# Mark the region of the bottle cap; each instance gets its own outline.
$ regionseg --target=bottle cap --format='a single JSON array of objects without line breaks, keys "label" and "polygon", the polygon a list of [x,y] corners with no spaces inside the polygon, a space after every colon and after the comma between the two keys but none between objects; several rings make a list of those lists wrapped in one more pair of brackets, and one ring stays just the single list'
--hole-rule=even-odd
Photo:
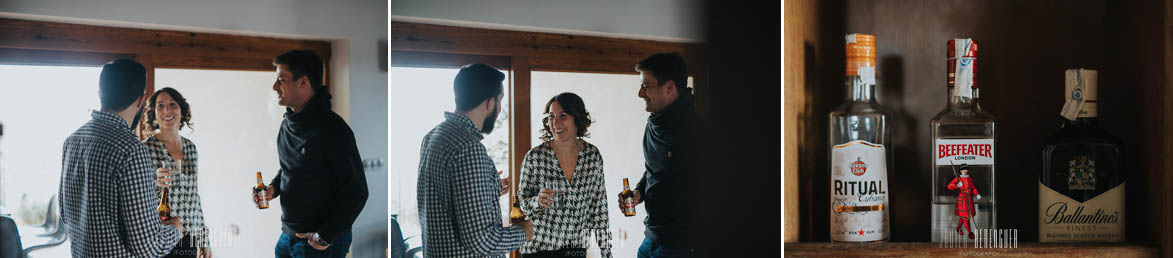
[{"label": "bottle cap", "polygon": [[967,82],[970,87],[978,87],[976,59],[978,48],[978,44],[973,40],[969,38],[959,38],[947,41],[947,55],[948,59],[947,64],[948,82],[948,86],[955,86],[956,78],[958,71],[957,63],[959,59],[964,64],[962,68],[969,69],[963,72],[970,72],[970,76],[962,79],[963,82]]},{"label": "bottle cap", "polygon": [[846,66],[846,71],[848,76],[856,76],[860,75],[860,68],[870,69],[874,72],[876,52],[875,47],[875,36],[873,35],[855,33],[846,35],[846,55],[847,59]]}]

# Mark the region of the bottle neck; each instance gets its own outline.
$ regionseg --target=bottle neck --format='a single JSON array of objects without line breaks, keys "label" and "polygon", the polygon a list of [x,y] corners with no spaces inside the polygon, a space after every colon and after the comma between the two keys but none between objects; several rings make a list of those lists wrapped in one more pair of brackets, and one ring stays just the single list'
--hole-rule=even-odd
[{"label": "bottle neck", "polygon": [[1070,126],[1081,126],[1085,127],[1090,126],[1098,126],[1098,118],[1097,107],[1095,101],[1090,103],[1085,103],[1080,112],[1075,120],[1070,120],[1064,119],[1065,127]]},{"label": "bottle neck", "polygon": [[963,94],[958,94],[958,92],[955,85],[949,85],[947,92],[947,96],[950,108],[979,108],[979,95],[980,89],[976,87],[971,87],[971,93],[967,95]]},{"label": "bottle neck", "polygon": [[1095,117],[1080,117],[1075,120],[1071,120],[1063,119],[1063,124],[1060,128],[1093,128],[1098,127],[1098,119]]},{"label": "bottle neck", "polygon": [[845,100],[853,102],[875,102],[875,91],[876,85],[864,83],[860,76],[856,75],[849,75],[846,79],[846,83],[847,95],[845,96]]}]

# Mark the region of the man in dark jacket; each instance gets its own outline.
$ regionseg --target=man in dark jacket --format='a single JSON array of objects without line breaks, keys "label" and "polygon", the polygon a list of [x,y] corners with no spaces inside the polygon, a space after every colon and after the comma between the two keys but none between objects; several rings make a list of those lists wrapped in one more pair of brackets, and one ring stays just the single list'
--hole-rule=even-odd
[{"label": "man in dark jacket", "polygon": [[693,257],[694,250],[690,226],[690,209],[686,202],[697,200],[688,195],[692,192],[690,179],[694,165],[688,162],[696,159],[696,131],[698,119],[694,111],[692,89],[687,87],[687,68],[684,60],[678,53],[655,53],[637,64],[636,69],[641,75],[641,83],[638,96],[645,101],[646,111],[651,113],[645,128],[643,145],[645,161],[645,172],[633,190],[637,203],[644,203],[647,212],[645,238],[638,251],[638,257]]},{"label": "man in dark jacket", "polygon": [[[295,254],[305,254],[298,257],[345,257],[349,249],[352,235],[351,226],[362,210],[368,197],[368,192],[364,171],[352,131],[343,119],[331,110],[331,96],[322,84],[323,66],[319,56],[309,50],[293,50],[274,58],[278,77],[272,88],[279,97],[279,104],[287,108],[278,136],[277,142],[281,169],[266,190],[264,197],[267,201],[282,195],[282,233],[275,248],[276,257],[291,257]],[[253,193],[253,200],[257,203],[263,197]]]}]

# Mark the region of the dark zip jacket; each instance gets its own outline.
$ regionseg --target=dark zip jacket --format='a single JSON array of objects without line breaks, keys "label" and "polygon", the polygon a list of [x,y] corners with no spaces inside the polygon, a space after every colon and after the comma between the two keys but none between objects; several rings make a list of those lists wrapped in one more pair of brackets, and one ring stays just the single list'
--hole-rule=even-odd
[{"label": "dark zip jacket", "polygon": [[280,199],[282,210],[282,231],[287,234],[317,232],[326,242],[332,242],[341,234],[347,232],[364,207],[368,194],[366,179],[353,132],[344,120],[331,110],[331,95],[322,87],[316,91],[304,110],[295,113],[287,109],[277,139],[277,144],[281,169],[271,183]]}]

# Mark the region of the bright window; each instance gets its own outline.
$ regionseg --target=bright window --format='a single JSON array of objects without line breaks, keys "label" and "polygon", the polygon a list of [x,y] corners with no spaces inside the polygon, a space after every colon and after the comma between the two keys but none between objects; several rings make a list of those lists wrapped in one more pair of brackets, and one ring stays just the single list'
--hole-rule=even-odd
[{"label": "bright window", "polygon": [[276,137],[285,109],[277,104],[276,96],[271,89],[275,76],[274,72],[174,69],[155,69],[155,88],[172,87],[184,96],[190,104],[193,128],[183,128],[179,134],[195,143],[199,156],[199,190],[206,224],[211,231],[210,238],[214,254],[219,257],[264,257],[273,255],[272,247],[281,233],[281,216],[280,197],[270,203],[270,209],[258,210],[246,193],[256,184],[255,173],[261,171],[267,185],[279,168],[276,146]]},{"label": "bright window", "polygon": [[12,213],[18,223],[39,223],[44,220],[45,210],[49,199],[57,194],[60,181],[62,148],[66,138],[91,118],[91,110],[99,109],[98,82],[100,67],[28,66],[0,65],[0,118],[4,131],[0,139],[0,208],[2,213]]},{"label": "bright window", "polygon": [[[422,245],[420,224],[418,216],[417,189],[420,148],[424,136],[433,128],[444,120],[444,112],[453,112],[455,108],[453,88],[453,80],[459,70],[454,68],[426,68],[392,67],[390,71],[390,84],[394,86],[391,93],[390,114],[392,121],[389,129],[391,156],[393,160],[389,162],[391,183],[389,191],[390,199],[389,213],[397,215],[404,238],[412,237],[408,242],[412,248]],[[510,174],[509,163],[509,104],[508,77],[503,86],[505,92],[500,111],[493,131],[482,140],[488,151],[496,167],[506,175]],[[503,218],[508,216],[508,198],[501,198],[499,203]]]}]

